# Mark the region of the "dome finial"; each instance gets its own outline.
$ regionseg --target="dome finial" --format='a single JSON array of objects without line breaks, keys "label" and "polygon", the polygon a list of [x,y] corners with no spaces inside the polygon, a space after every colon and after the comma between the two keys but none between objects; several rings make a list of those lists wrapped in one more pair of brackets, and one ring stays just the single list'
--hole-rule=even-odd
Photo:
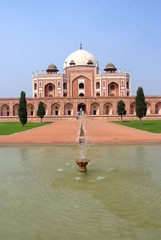
[{"label": "dome finial", "polygon": [[80,48],[82,51],[82,42],[80,42]]}]

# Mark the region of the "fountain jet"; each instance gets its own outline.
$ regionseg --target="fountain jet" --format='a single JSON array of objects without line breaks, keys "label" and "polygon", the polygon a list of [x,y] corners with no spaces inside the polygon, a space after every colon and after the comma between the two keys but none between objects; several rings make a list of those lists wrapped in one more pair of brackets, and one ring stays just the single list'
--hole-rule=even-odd
[{"label": "fountain jet", "polygon": [[87,170],[87,168],[86,167],[90,160],[85,157],[85,153],[87,148],[87,137],[84,130],[83,123],[83,117],[82,115],[78,118],[80,118],[80,123],[79,138],[79,142],[78,140],[79,144],[80,154],[80,159],[76,159],[76,162],[78,166],[78,171],[81,172],[86,172]]}]

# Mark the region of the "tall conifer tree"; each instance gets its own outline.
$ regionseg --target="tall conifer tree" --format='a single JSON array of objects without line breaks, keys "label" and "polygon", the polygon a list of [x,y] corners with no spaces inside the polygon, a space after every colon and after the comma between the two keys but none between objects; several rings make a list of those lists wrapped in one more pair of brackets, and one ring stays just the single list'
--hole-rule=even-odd
[{"label": "tall conifer tree", "polygon": [[144,94],[143,89],[142,87],[139,87],[137,91],[136,100],[135,111],[136,109],[136,115],[140,120],[140,125],[141,127],[142,123],[141,119],[145,116],[146,116],[147,108],[145,100],[145,98]]},{"label": "tall conifer tree", "polygon": [[42,122],[42,118],[44,117],[45,113],[45,109],[42,102],[40,101],[38,106],[37,115],[38,116],[41,118],[41,124]]},{"label": "tall conifer tree", "polygon": [[121,99],[119,102],[118,100],[117,109],[118,116],[119,114],[121,117],[121,122],[122,120],[122,116],[124,115],[126,115],[125,104]]},{"label": "tall conifer tree", "polygon": [[27,122],[27,115],[26,100],[25,93],[26,92],[22,91],[21,92],[19,103],[19,107],[18,112],[19,119],[22,125],[24,126]]}]

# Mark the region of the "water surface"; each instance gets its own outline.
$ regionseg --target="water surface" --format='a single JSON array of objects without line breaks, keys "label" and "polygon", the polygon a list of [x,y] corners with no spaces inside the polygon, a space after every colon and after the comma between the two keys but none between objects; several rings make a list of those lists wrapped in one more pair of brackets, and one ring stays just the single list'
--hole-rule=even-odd
[{"label": "water surface", "polygon": [[120,145],[98,146],[90,146],[87,153],[87,157],[91,160],[89,165],[87,174],[81,174],[77,172],[77,168],[75,161],[79,154],[79,146],[6,146],[0,147],[0,239],[7,240],[26,240],[30,239],[35,240],[64,239],[76,240],[79,239],[124,239],[144,239],[148,240],[155,239],[161,239],[161,162],[160,158],[161,154],[161,144],[156,145]]}]

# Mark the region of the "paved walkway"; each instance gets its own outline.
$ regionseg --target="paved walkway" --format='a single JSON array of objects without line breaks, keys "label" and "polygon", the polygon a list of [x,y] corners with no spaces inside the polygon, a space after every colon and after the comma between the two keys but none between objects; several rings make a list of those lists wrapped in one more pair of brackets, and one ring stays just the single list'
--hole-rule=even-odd
[{"label": "paved walkway", "polygon": [[92,121],[86,120],[86,129],[89,142],[94,143],[121,143],[142,143],[157,142],[161,143],[161,134],[156,134],[143,131],[119,125],[110,122],[106,122],[108,121],[104,119],[102,120],[97,120],[93,119]]},{"label": "paved walkway", "polygon": [[[0,144],[74,144],[78,143],[79,121],[75,120],[59,120],[54,123],[37,128],[23,132],[6,136],[0,136]],[[157,143],[155,142],[161,143],[161,134],[156,134],[138,130],[122,126],[109,122],[105,119],[101,120],[93,119],[86,119],[85,122],[85,130],[87,133],[88,141],[95,144],[122,143],[141,143],[145,142],[152,143],[152,142]]]},{"label": "paved walkway", "polygon": [[78,141],[77,138],[77,134],[79,130],[79,122],[76,120],[70,120],[72,121],[64,120],[60,120],[48,125],[47,125],[23,132],[6,136],[0,136],[0,144],[74,144]]}]

